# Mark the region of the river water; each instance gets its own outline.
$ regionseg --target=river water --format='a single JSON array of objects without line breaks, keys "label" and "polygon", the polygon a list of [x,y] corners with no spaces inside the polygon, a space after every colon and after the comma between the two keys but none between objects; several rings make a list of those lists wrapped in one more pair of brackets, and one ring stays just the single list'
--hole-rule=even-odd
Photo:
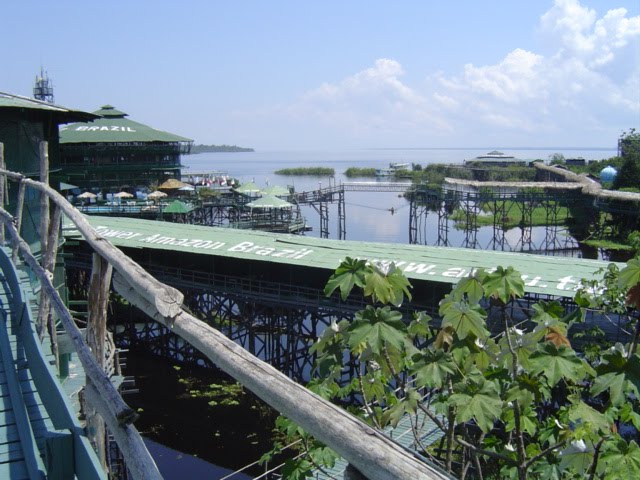
[{"label": "river water", "polygon": [[[343,174],[349,167],[368,168],[386,168],[391,162],[426,165],[434,163],[460,163],[496,149],[520,159],[532,160],[537,159],[547,160],[558,152],[566,158],[584,158],[588,160],[603,160],[617,155],[617,149],[584,149],[562,148],[530,149],[504,149],[491,147],[479,149],[446,148],[442,149],[371,149],[336,151],[264,151],[240,153],[205,153],[183,156],[184,174],[222,171],[244,183],[253,181],[261,188],[274,185],[295,187],[296,191],[309,191],[346,182],[363,181],[371,182],[372,178],[348,178]],[[396,192],[345,192],[346,239],[351,240],[409,244],[409,202]],[[274,174],[278,170],[299,167],[326,167],[335,169],[335,176],[287,176]],[[319,215],[312,207],[302,206],[302,213],[312,230],[308,235],[320,236]],[[329,238],[338,238],[338,222],[337,205],[332,203],[329,207]],[[491,227],[479,230],[479,244],[484,245],[491,237]],[[425,230],[434,232],[438,229],[436,215],[429,215]],[[452,246],[461,246],[462,240],[453,238]],[[507,236],[517,236],[518,232],[507,232]],[[422,243],[433,244],[428,237]],[[382,177],[381,181],[389,181],[389,177]]]}]

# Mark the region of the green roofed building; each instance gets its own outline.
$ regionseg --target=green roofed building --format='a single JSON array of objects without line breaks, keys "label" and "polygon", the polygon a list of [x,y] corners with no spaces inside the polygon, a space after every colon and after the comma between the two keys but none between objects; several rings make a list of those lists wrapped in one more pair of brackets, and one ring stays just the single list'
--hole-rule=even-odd
[{"label": "green roofed building", "polygon": [[[88,122],[97,117],[93,114],[26,97],[0,92],[0,142],[4,147],[4,161],[8,170],[22,173],[39,181],[40,175],[40,144],[44,141],[48,142],[48,152],[51,176],[51,186],[58,188],[59,183],[53,180],[53,175],[59,164],[59,125],[72,122]],[[39,196],[30,191],[25,198],[26,218],[30,219],[22,224],[22,235],[28,241],[35,252],[39,252],[39,238],[35,229],[39,222]],[[8,204],[4,205],[11,213],[15,213],[19,185],[13,182],[8,182]]]},{"label": "green roofed building", "polygon": [[60,131],[61,169],[61,180],[95,192],[101,191],[105,193],[133,189],[138,186],[155,186],[170,178],[180,178],[181,167],[180,155],[190,151],[193,140],[174,134],[158,130],[126,118],[128,114],[116,109],[112,106],[106,105],[94,113],[100,117],[93,122],[77,123],[62,127]]}]

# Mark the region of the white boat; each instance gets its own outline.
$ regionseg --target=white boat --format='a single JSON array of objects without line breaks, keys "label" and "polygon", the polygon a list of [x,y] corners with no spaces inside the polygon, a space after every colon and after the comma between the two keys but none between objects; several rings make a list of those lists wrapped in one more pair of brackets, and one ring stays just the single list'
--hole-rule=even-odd
[{"label": "white boat", "polygon": [[394,176],[398,171],[405,170],[409,169],[409,163],[405,163],[391,162],[388,168],[376,169],[376,176]]}]

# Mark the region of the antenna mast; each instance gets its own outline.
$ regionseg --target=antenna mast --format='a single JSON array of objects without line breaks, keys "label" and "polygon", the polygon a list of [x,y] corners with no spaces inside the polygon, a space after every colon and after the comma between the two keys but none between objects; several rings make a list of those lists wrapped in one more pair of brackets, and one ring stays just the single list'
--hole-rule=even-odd
[{"label": "antenna mast", "polygon": [[41,71],[39,76],[36,76],[35,84],[33,90],[33,95],[36,100],[38,100],[50,103],[54,103],[54,99],[53,88],[51,79],[48,78],[47,73],[43,71],[41,66]]}]

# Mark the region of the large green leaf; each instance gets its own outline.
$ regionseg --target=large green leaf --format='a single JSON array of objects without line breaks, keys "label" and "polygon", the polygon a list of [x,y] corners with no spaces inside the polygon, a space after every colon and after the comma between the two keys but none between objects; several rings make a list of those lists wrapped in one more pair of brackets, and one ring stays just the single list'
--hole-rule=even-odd
[{"label": "large green leaf", "polygon": [[519,298],[524,295],[524,283],[520,273],[513,269],[513,267],[504,268],[500,266],[493,272],[488,274],[484,277],[483,284],[486,296],[498,299],[507,304],[511,299]]},{"label": "large green leaf", "polygon": [[365,281],[365,274],[369,269],[365,260],[354,259],[347,257],[342,262],[328,281],[324,289],[325,296],[330,296],[336,288],[340,289],[342,301],[346,299],[355,285],[364,289]]},{"label": "large green leaf", "polygon": [[396,427],[405,414],[415,414],[418,404],[422,399],[419,393],[413,389],[408,388],[405,396],[401,398],[387,410],[383,416],[383,420],[384,424],[390,423],[393,428]]},{"label": "large green leaf", "polygon": [[464,393],[456,393],[450,396],[449,400],[456,408],[456,421],[461,423],[474,419],[483,432],[489,432],[493,427],[495,421],[500,417],[502,410],[502,401],[500,400],[499,389],[495,382],[481,379],[480,378],[477,389],[471,388]]},{"label": "large green leaf", "polygon": [[354,320],[349,328],[350,335],[348,340],[350,348],[355,351],[362,351],[363,345],[370,348],[375,354],[379,354],[386,343],[394,347],[399,350],[403,348],[406,332],[406,326],[402,320],[402,315],[396,311],[392,311],[389,307],[377,308],[367,306],[365,310],[357,312]]},{"label": "large green leaf", "polygon": [[621,288],[630,288],[640,283],[640,258],[635,258],[628,261],[626,267],[621,270],[619,274],[618,283]]},{"label": "large green leaf", "polygon": [[634,411],[632,404],[626,403],[620,408],[619,413],[620,420],[623,422],[633,424],[636,430],[640,431],[640,414]]},{"label": "large green leaf", "polygon": [[532,306],[534,313],[532,317],[532,320],[537,323],[539,327],[550,327],[555,326],[561,323],[561,320],[564,314],[564,310],[558,301],[553,301],[551,302],[541,301]]},{"label": "large green leaf", "polygon": [[484,271],[480,269],[475,272],[474,275],[461,279],[456,285],[454,289],[454,296],[458,299],[463,299],[465,295],[469,303],[476,303],[480,301],[484,294],[484,290],[482,282],[486,275]]},{"label": "large green leaf", "polygon": [[486,313],[477,305],[471,306],[467,303],[463,301],[451,303],[445,311],[441,326],[444,328],[448,326],[452,327],[456,332],[460,339],[465,339],[467,335],[472,334],[481,339],[487,337],[489,332],[485,329],[485,321]]},{"label": "large green leaf", "polygon": [[397,306],[402,305],[405,294],[410,301],[411,297],[409,289],[411,286],[408,280],[401,270],[392,263],[383,269],[379,268],[376,264],[371,264],[365,273],[364,282],[365,282],[364,291],[365,296],[372,296],[374,302],[378,301],[384,304],[391,304]]},{"label": "large green leaf", "polygon": [[282,468],[283,477],[289,480],[304,480],[313,476],[312,467],[313,469],[313,464],[309,461],[305,459],[287,459]]},{"label": "large green leaf", "polygon": [[589,441],[578,440],[573,442],[560,452],[560,465],[563,471],[576,473],[581,476],[584,476],[593,461],[594,451],[593,444]]},{"label": "large green leaf", "polygon": [[456,365],[452,358],[451,354],[441,350],[427,350],[412,357],[414,362],[411,371],[416,377],[416,385],[419,387],[427,386],[432,387],[442,387],[448,375],[452,375],[456,373]]},{"label": "large green leaf", "polygon": [[319,446],[309,450],[308,455],[314,460],[314,464],[319,465],[325,466],[331,468],[335,465],[335,461],[340,457],[338,454],[328,447],[324,446]]},{"label": "large green leaf", "polygon": [[532,373],[536,374],[543,373],[549,381],[550,386],[555,386],[562,379],[568,380],[576,383],[583,379],[587,372],[586,366],[582,360],[578,358],[573,350],[563,345],[558,347],[552,343],[549,342],[539,345],[537,351],[530,355],[529,360],[532,367]]},{"label": "large green leaf", "polygon": [[640,478],[640,449],[635,441],[632,441],[628,444],[621,438],[614,442],[606,442],[598,467],[598,472],[604,474],[604,478],[608,480],[627,479],[636,479]]},{"label": "large green leaf", "polygon": [[576,404],[571,406],[568,411],[568,418],[572,424],[572,430],[575,432],[581,430],[583,436],[586,434],[591,435],[594,440],[600,438],[611,431],[612,424],[610,420],[603,414],[599,412],[585,403],[581,401]]},{"label": "large green leaf", "polygon": [[597,368],[598,375],[595,379],[591,392],[594,396],[608,390],[610,395],[610,399],[613,406],[622,406],[626,401],[626,394],[633,394],[637,399],[640,395],[640,357],[637,353],[627,360],[624,349],[620,344],[609,350],[603,355],[601,363]]},{"label": "large green leaf", "polygon": [[[537,412],[531,408],[522,408],[520,412],[520,426],[522,430],[532,436],[536,434],[538,426]],[[515,412],[512,406],[506,406],[504,410],[503,409],[502,419],[505,424],[505,432],[511,432],[515,430]]]},{"label": "large green leaf", "polygon": [[429,323],[432,319],[429,315],[424,312],[415,312],[413,315],[413,319],[409,325],[407,330],[412,339],[419,338],[430,339],[433,335],[432,330]]}]

